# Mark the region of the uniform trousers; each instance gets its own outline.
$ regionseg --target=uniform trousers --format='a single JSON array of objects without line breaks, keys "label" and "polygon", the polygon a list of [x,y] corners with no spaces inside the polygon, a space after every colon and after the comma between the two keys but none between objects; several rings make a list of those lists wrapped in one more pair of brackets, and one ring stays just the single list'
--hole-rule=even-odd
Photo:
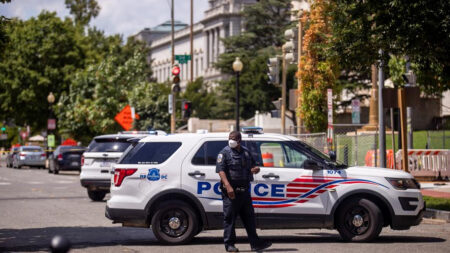
[{"label": "uniform trousers", "polygon": [[225,247],[232,245],[234,245],[236,241],[235,226],[237,216],[238,214],[246,230],[251,247],[255,247],[260,244],[260,240],[256,232],[256,223],[254,209],[252,205],[252,201],[250,191],[247,187],[246,191],[240,192],[235,191],[235,199],[231,199],[227,196],[226,191],[222,191],[222,197],[223,201],[224,223],[224,239]]}]

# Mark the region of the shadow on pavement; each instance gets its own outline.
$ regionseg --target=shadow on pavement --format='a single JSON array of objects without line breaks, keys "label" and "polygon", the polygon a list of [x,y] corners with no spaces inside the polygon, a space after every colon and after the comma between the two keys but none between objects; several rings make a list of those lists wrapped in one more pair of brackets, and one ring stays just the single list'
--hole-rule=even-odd
[{"label": "shadow on pavement", "polygon": [[[93,247],[110,246],[146,246],[159,245],[150,229],[140,228],[131,228],[119,227],[53,227],[39,228],[17,229],[0,229],[0,252],[7,251],[29,251],[48,250],[51,239],[56,235],[60,235],[66,237],[71,243],[73,249],[80,249]],[[342,242],[339,236],[335,233],[313,233],[309,234],[300,234],[288,236],[262,236],[260,237],[275,244],[322,243],[338,243]],[[447,240],[438,237],[420,236],[408,236],[389,235],[381,237],[372,243],[428,243],[443,242]],[[219,245],[223,244],[223,240],[221,236],[212,236],[202,233],[191,241],[190,245]],[[276,247],[265,250],[269,252],[284,252],[297,251],[297,249],[291,248],[286,248],[278,249]],[[239,236],[236,243],[247,243],[247,236]]]}]

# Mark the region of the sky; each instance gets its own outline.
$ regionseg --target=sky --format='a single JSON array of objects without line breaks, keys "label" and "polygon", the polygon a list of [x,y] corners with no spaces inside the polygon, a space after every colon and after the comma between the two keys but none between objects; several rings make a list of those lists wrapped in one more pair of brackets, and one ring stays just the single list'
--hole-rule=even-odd
[{"label": "sky", "polygon": [[[97,0],[100,7],[100,12],[98,16],[90,22],[89,26],[94,26],[104,31],[106,35],[121,34],[126,38],[131,35],[137,34],[141,30],[147,27],[151,28],[164,22],[170,20],[170,0]],[[41,10],[56,11],[59,17],[63,18],[70,15],[69,10],[65,7],[64,0],[13,0],[9,4],[0,4],[0,16],[2,15],[9,18],[13,17],[17,17],[24,20],[38,16]],[[190,0],[174,0],[175,11],[175,19],[190,25]],[[194,0],[194,23],[200,21],[204,16],[204,12],[208,7],[208,0]]]}]

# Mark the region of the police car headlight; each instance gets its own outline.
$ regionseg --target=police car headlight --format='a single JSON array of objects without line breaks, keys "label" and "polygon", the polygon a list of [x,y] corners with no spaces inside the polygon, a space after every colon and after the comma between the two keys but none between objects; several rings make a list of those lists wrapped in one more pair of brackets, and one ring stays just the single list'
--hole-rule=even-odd
[{"label": "police car headlight", "polygon": [[420,189],[420,185],[415,179],[407,178],[409,179],[403,178],[386,178],[386,179],[394,188],[398,190],[415,189]]}]

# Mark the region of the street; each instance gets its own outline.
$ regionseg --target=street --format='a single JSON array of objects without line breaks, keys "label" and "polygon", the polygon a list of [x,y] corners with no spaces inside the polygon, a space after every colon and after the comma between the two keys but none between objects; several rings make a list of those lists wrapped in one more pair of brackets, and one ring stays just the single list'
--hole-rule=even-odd
[{"label": "street", "polygon": [[[78,172],[63,172],[59,175],[48,174],[46,170],[30,169],[26,167],[19,170],[5,167],[3,162],[0,171],[0,252],[16,252],[47,251],[51,238],[55,235],[61,235],[69,239],[72,244],[72,252],[224,252],[222,241],[222,230],[201,232],[189,245],[175,246],[165,246],[157,243],[150,229],[136,228],[123,228],[110,222],[104,215],[105,202],[92,202],[87,196],[85,189],[80,186]],[[379,239],[372,243],[342,243],[336,230],[313,229],[307,230],[264,230],[258,232],[262,237],[273,242],[273,246],[267,251],[272,252],[388,252],[396,251],[407,252],[450,252],[450,223],[442,224],[435,224],[429,221],[424,221],[421,225],[406,231],[394,231],[388,228],[384,228]],[[238,230],[239,241],[236,246],[243,252],[248,252],[250,248],[246,241],[245,230]]]}]

